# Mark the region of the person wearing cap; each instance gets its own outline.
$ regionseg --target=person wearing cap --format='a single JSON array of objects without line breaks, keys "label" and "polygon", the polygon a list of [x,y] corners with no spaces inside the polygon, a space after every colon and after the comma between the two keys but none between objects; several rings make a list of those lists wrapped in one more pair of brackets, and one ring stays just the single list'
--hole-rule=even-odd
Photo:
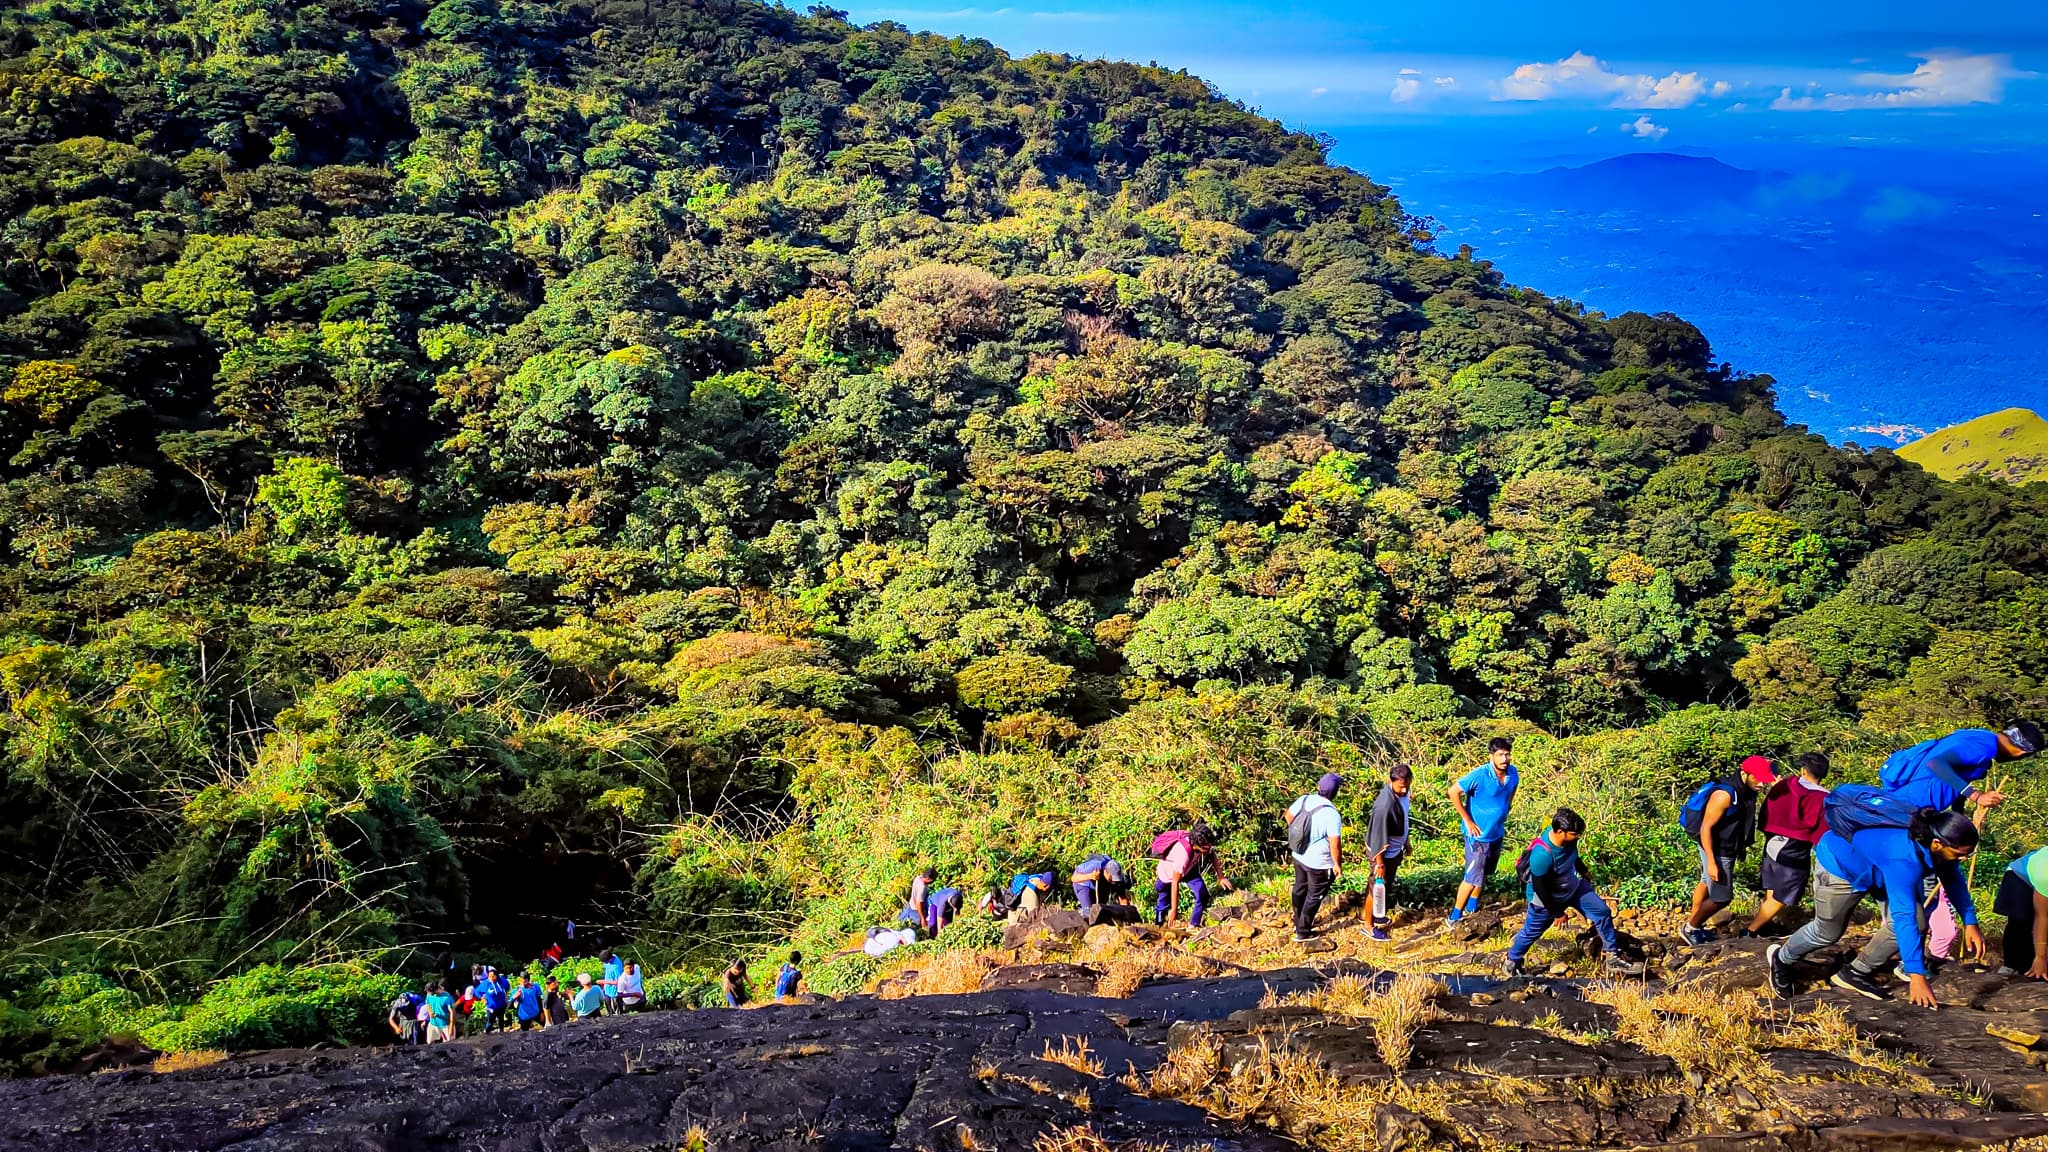
[{"label": "person wearing cap", "polygon": [[1700,790],[1705,795],[1697,835],[1703,870],[1694,892],[1691,913],[1679,934],[1688,946],[1710,942],[1714,937],[1706,923],[1734,900],[1734,868],[1755,837],[1758,790],[1776,784],[1775,763],[1768,757],[1753,754],[1741,762],[1739,771],[1730,779],[1711,781]]},{"label": "person wearing cap", "polygon": [[603,1004],[602,990],[594,984],[592,974],[586,971],[577,973],[578,987],[571,1000],[571,1007],[577,1020],[595,1016],[601,1011]]},{"label": "person wearing cap", "polygon": [[2018,719],[2001,731],[1966,729],[1895,752],[1880,770],[1880,788],[1916,808],[1951,809],[1968,800],[1981,809],[1990,809],[2005,800],[2002,790],[1978,788],[1993,764],[2018,760],[2040,751],[2043,733],[2034,722]]},{"label": "person wearing cap", "polygon": [[1760,882],[1766,893],[1757,912],[1742,935],[1759,936],[1783,909],[1796,906],[1809,888],[1813,850],[1827,830],[1824,805],[1828,790],[1823,786],[1831,766],[1825,754],[1813,751],[1800,754],[1794,762],[1795,773],[1783,776],[1766,790],[1760,802],[1760,826],[1766,840],[1759,866]]},{"label": "person wearing cap", "polygon": [[1291,897],[1295,942],[1306,941],[1311,937],[1314,920],[1326,893],[1341,876],[1343,823],[1333,800],[1344,780],[1337,773],[1327,773],[1320,778],[1315,793],[1298,798],[1285,812],[1290,845],[1304,845],[1291,853],[1295,871]]},{"label": "person wearing cap", "polygon": [[1106,853],[1096,853],[1085,860],[1070,874],[1070,883],[1081,913],[1093,925],[1103,918],[1103,908],[1129,905],[1134,884],[1118,860]]}]

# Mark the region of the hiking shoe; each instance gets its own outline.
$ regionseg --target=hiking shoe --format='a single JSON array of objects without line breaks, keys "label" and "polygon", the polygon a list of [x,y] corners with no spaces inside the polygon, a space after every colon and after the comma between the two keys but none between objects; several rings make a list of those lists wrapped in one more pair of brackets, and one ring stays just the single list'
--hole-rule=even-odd
[{"label": "hiking shoe", "polygon": [[1996,971],[1996,975],[2003,977],[2010,977],[2018,974],[2018,970],[2010,966],[2002,965]]},{"label": "hiking shoe", "polygon": [[1373,941],[1378,942],[1386,942],[1391,941],[1392,937],[1385,929],[1378,927],[1374,927],[1370,932],[1369,938]]},{"label": "hiking shoe", "polygon": [[1737,939],[1752,939],[1760,937],[1758,933],[1746,927],[1737,931],[1736,936]]},{"label": "hiking shoe", "polygon": [[1292,935],[1292,941],[1296,943],[1304,943],[1312,939],[1312,936],[1297,932]]},{"label": "hiking shoe", "polygon": [[1683,944],[1690,947],[1695,947],[1711,943],[1716,939],[1713,932],[1705,928],[1695,928],[1688,925],[1680,927],[1679,936]]},{"label": "hiking shoe", "polygon": [[1828,982],[1834,987],[1875,1000],[1887,1000],[1891,998],[1890,992],[1870,975],[1858,972],[1852,967],[1845,967],[1834,974]]},{"label": "hiking shoe", "polygon": [[1774,944],[1767,948],[1766,955],[1769,988],[1773,995],[1781,999],[1789,999],[1796,995],[1798,990],[1780,959],[1782,945]]},{"label": "hiking shoe", "polygon": [[1446,926],[1454,925],[1460,921],[1464,915],[1464,910],[1461,908],[1454,908],[1446,917],[1445,922]]},{"label": "hiking shoe", "polygon": [[1602,961],[1602,971],[1608,975],[1629,976],[1640,976],[1645,972],[1644,963],[1630,961],[1618,955],[1610,954]]},{"label": "hiking shoe", "polygon": [[1520,978],[1527,975],[1521,962],[1512,958],[1508,958],[1503,961],[1502,970],[1503,975],[1508,978]]}]

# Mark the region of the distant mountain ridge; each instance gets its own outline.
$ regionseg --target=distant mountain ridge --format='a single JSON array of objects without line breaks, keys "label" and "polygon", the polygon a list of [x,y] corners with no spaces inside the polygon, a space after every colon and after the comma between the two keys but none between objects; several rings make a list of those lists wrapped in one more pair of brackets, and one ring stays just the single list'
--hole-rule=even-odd
[{"label": "distant mountain ridge", "polygon": [[2048,421],[2029,409],[2015,407],[1984,415],[1969,421],[1933,432],[1898,449],[1898,454],[1949,480],[1979,474],[2016,483],[2048,479]]}]

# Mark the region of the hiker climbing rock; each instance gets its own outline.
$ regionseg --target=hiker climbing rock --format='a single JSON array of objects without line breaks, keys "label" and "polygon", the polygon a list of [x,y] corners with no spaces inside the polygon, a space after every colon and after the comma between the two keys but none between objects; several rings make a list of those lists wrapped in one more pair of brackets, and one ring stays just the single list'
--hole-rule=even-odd
[{"label": "hiker climbing rock", "polygon": [[1831,768],[1827,757],[1819,752],[1801,753],[1794,762],[1795,771],[1772,784],[1762,797],[1760,824],[1766,840],[1759,868],[1764,898],[1744,934],[1759,935],[1784,909],[1796,906],[1806,891],[1812,870],[1812,850],[1827,829],[1824,812],[1827,790],[1822,786]]},{"label": "hiker climbing rock", "polygon": [[1579,854],[1579,842],[1586,829],[1584,818],[1570,808],[1558,808],[1547,831],[1534,839],[1516,862],[1516,872],[1524,887],[1524,924],[1512,940],[1502,968],[1508,977],[1524,976],[1523,961],[1528,952],[1567,909],[1575,909],[1591,923],[1603,946],[1602,970],[1613,975],[1641,975],[1644,966],[1622,957],[1610,907],[1598,894],[1590,878],[1590,872]]},{"label": "hiker climbing rock", "polygon": [[[1186,885],[1192,901],[1188,922],[1191,927],[1201,928],[1208,903],[1208,888],[1203,872],[1216,869],[1213,832],[1206,823],[1198,822],[1185,831],[1173,830],[1162,833],[1154,839],[1149,852],[1158,859],[1155,888],[1155,915],[1157,923],[1164,925],[1179,917],[1179,887]],[[1226,892],[1235,886],[1219,871],[1216,877],[1217,886]]]}]

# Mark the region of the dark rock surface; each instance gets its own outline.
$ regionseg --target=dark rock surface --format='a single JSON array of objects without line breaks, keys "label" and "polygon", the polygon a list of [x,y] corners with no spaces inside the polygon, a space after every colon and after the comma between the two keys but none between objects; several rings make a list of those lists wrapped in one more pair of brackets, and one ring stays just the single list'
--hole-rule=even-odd
[{"label": "dark rock surface", "polygon": [[[1171,981],[1116,1001],[1025,990],[887,1001],[864,997],[814,1005],[659,1013],[583,1022],[543,1033],[501,1034],[433,1047],[255,1052],[182,1074],[127,1070],[88,1076],[0,1082],[0,1150],[30,1152],[372,1152],[447,1149],[552,1152],[675,1152],[693,1127],[701,1127],[712,1149],[1029,1149],[1042,1131],[1086,1122],[1106,1137],[1251,1150],[1293,1147],[1270,1134],[1225,1131],[1195,1107],[1132,1095],[1117,1080],[1128,1069],[1149,1070],[1159,1060],[1171,1021],[1221,1015],[1257,1004],[1269,984],[1285,992],[1309,987],[1317,974],[1299,969],[1249,980]],[[1069,1037],[1085,1039],[1105,1073],[1100,1079],[1041,1058]],[[1062,982],[1071,972],[1022,973],[1021,983]]]}]

